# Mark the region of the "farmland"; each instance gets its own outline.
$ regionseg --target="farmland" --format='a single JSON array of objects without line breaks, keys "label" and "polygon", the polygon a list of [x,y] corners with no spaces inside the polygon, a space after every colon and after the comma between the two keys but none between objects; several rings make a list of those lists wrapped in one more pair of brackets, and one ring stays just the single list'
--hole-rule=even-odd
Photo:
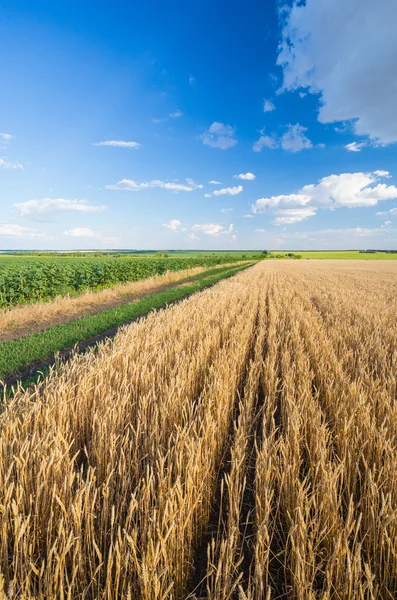
[{"label": "farmland", "polygon": [[395,299],[397,291],[397,262],[281,261],[267,260],[161,311],[121,329],[117,336],[83,355],[77,355],[51,373],[43,382],[4,400],[1,422],[0,457],[0,597],[42,600],[63,598],[165,600],[204,598],[211,600],[299,598],[390,599],[397,595],[397,415],[395,406],[397,365]]},{"label": "farmland", "polygon": [[0,256],[0,308],[51,299],[61,295],[70,294],[77,294],[88,289],[98,289],[120,283],[135,281],[162,274],[196,267],[207,267],[241,261],[241,254],[216,253],[190,256],[162,257],[99,256],[80,257],[68,256],[31,256]]}]

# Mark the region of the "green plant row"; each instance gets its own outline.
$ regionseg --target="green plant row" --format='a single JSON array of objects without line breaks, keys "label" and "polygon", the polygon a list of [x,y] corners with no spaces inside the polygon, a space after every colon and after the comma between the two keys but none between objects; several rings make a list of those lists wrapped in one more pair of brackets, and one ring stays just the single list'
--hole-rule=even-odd
[{"label": "green plant row", "polygon": [[46,360],[55,353],[71,347],[105,331],[110,328],[115,327],[139,317],[151,311],[215,283],[220,280],[252,265],[252,263],[217,270],[212,274],[204,273],[203,276],[185,285],[173,287],[158,293],[147,296],[138,301],[125,304],[79,319],[60,325],[52,327],[39,333],[0,344],[0,381],[11,375],[18,373],[34,362]]},{"label": "green plant row", "polygon": [[29,259],[25,262],[11,257],[0,261],[0,308],[46,300],[69,293],[76,294],[88,289],[93,289],[105,287],[120,283],[144,279],[156,275],[160,275],[168,271],[177,271],[199,266],[208,267],[234,262],[242,259],[227,254],[203,257],[143,258],[117,257],[113,258],[99,258],[43,259],[37,258]]}]

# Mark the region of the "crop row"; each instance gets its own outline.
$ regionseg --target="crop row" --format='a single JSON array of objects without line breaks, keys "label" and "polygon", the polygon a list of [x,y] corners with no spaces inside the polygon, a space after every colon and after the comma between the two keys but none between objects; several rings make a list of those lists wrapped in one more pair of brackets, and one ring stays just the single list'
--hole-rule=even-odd
[{"label": "crop row", "polygon": [[229,255],[214,255],[216,256],[187,258],[182,257],[172,258],[110,258],[86,259],[82,258],[70,259],[62,262],[58,259],[42,261],[40,259],[23,264],[19,261],[15,263],[10,259],[0,263],[0,308],[46,300],[69,293],[75,294],[88,289],[100,288],[124,282],[135,281],[162,274],[168,271],[176,271],[200,266],[204,267],[233,262],[235,260]]}]

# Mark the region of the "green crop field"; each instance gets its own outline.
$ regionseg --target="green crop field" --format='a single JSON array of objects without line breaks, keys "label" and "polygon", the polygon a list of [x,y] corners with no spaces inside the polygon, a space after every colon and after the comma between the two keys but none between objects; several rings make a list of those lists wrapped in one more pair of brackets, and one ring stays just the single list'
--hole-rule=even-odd
[{"label": "green crop field", "polygon": [[[207,267],[236,262],[242,260],[242,253],[225,253],[199,254],[194,255],[137,257],[129,256],[85,256],[79,257],[67,255],[20,255],[16,256],[4,255],[0,256],[0,308],[44,300],[69,293],[76,294],[88,289],[97,289],[120,283],[143,279],[170,271],[177,271],[197,267]],[[253,259],[252,252],[248,258]]]}]

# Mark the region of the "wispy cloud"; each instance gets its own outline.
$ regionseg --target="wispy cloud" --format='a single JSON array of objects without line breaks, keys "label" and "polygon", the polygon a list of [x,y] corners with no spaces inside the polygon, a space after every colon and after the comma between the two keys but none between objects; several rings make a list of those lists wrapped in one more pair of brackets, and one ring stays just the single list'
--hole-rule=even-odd
[{"label": "wispy cloud", "polygon": [[23,171],[23,166],[22,164],[9,161],[6,159],[0,158],[0,166],[1,168],[12,169],[22,169]]},{"label": "wispy cloud", "polygon": [[237,141],[234,136],[235,136],[235,129],[229,125],[224,124],[219,122],[214,122],[200,137],[204,144],[214,148],[218,148],[224,150],[228,149],[236,145]]},{"label": "wispy cloud", "polygon": [[214,190],[213,194],[214,196],[231,195],[236,195],[240,194],[243,190],[243,186],[239,185],[239,186],[223,188],[218,190]]},{"label": "wispy cloud", "polygon": [[212,180],[207,183],[211,184],[216,185],[221,185],[221,182],[214,180]]},{"label": "wispy cloud", "polygon": [[177,109],[175,112],[171,112],[169,115],[170,118],[178,118],[183,116],[183,112],[181,110]]},{"label": "wispy cloud", "polygon": [[202,189],[203,185],[194,183],[193,180],[188,180],[189,183],[185,184],[174,182],[166,182],[159,180],[155,180],[147,182],[138,183],[130,179],[123,179],[115,184],[106,186],[106,189],[111,190],[142,191],[141,190],[149,188],[158,188],[170,191],[177,192],[183,191],[190,192],[196,189]]},{"label": "wispy cloud", "polygon": [[228,213],[233,211],[235,209],[231,208],[224,208],[219,211],[222,213]]},{"label": "wispy cloud", "polygon": [[36,218],[44,215],[61,213],[64,212],[80,212],[85,213],[100,212],[106,209],[105,205],[99,206],[90,204],[87,200],[68,199],[58,198],[44,198],[42,199],[35,199],[13,205],[21,217],[31,217]]},{"label": "wispy cloud", "polygon": [[107,141],[102,141],[98,143],[94,143],[93,145],[98,146],[108,146],[126,148],[130,148],[139,149],[141,146],[141,144],[137,142],[133,141],[113,140],[109,140]]},{"label": "wispy cloud", "polygon": [[193,75],[190,75],[188,81],[191,86],[194,86],[196,82],[195,76],[194,78]]},{"label": "wispy cloud", "polygon": [[354,152],[360,152],[362,148],[366,146],[367,144],[364,142],[360,143],[356,142],[352,142],[344,146],[347,151]]},{"label": "wispy cloud", "polygon": [[274,111],[276,107],[275,106],[271,100],[266,99],[264,100],[263,109],[265,113],[268,112]]},{"label": "wispy cloud", "polygon": [[118,243],[119,239],[116,237],[109,236],[102,232],[93,229],[88,227],[76,227],[72,229],[64,231],[63,233],[65,236],[79,238],[85,238],[97,240],[101,243]]},{"label": "wispy cloud", "polygon": [[211,236],[227,235],[233,233],[233,224],[230,224],[227,228],[219,224],[210,223],[208,224],[194,224],[191,228],[193,232],[200,232],[206,235]]},{"label": "wispy cloud", "polygon": [[36,230],[21,226],[17,224],[0,224],[0,238],[40,238],[47,237],[44,233]]},{"label": "wispy cloud", "polygon": [[7,143],[14,137],[11,134],[5,133],[0,132],[0,142]]}]

